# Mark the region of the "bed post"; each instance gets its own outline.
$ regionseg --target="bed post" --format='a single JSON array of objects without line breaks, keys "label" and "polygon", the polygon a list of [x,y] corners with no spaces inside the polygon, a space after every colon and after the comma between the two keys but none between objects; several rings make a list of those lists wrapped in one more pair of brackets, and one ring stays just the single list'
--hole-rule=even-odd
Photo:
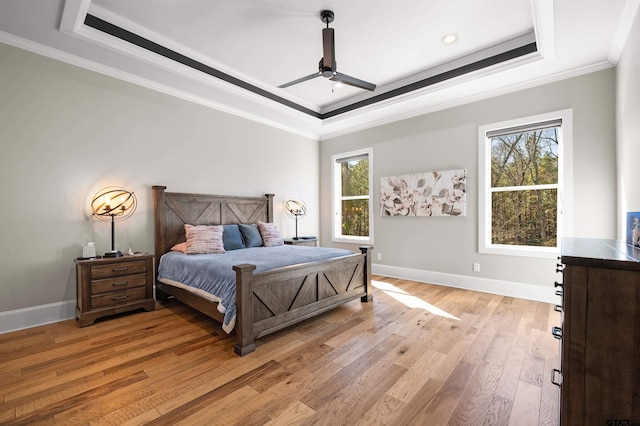
[{"label": "bed post", "polygon": [[360,249],[362,253],[365,257],[365,262],[363,270],[364,276],[365,291],[366,295],[361,297],[361,302],[368,302],[372,301],[371,284],[371,251],[373,247],[369,246],[361,246]]},{"label": "bed post", "polygon": [[234,352],[238,355],[243,356],[252,352],[255,350],[255,346],[253,334],[253,272],[257,266],[250,264],[241,264],[233,266],[233,270],[236,271],[236,322],[235,326],[236,334],[236,343],[234,346]]},{"label": "bed post", "polygon": [[[159,258],[164,254],[165,240],[165,191],[167,187],[154,185],[152,187],[154,202],[154,249],[156,258],[155,265],[155,274],[156,280],[158,276]],[[169,297],[165,293],[161,292],[156,285],[156,300],[165,300]]]},{"label": "bed post", "polygon": [[268,201],[267,204],[267,218],[266,222],[273,222],[274,218],[273,211],[273,202],[274,194],[265,194],[265,199],[266,197]]},{"label": "bed post", "polygon": [[164,254],[165,232],[164,227],[165,216],[164,212],[165,208],[165,194],[166,186],[156,186],[152,186],[154,201],[154,222],[155,254],[158,258]]}]

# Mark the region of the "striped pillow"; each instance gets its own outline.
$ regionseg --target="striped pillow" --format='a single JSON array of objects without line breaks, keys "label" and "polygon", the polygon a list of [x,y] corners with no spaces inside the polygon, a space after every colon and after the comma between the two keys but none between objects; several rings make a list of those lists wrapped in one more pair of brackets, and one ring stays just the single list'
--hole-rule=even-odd
[{"label": "striped pillow", "polygon": [[269,247],[280,246],[284,244],[282,236],[278,226],[272,223],[266,223],[259,221],[258,223],[258,227],[265,247]]},{"label": "striped pillow", "polygon": [[197,226],[185,224],[186,240],[186,254],[219,254],[225,252],[222,239],[223,231],[223,225],[217,225],[212,226],[204,225],[197,225]]}]

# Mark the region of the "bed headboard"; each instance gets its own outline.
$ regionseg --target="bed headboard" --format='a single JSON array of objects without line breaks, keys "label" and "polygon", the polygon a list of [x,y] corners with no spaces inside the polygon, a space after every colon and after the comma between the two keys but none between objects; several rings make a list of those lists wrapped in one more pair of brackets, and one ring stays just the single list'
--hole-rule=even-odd
[{"label": "bed headboard", "polygon": [[154,219],[155,253],[156,259],[169,251],[175,244],[185,241],[184,224],[199,225],[211,225],[268,222],[273,222],[273,194],[266,194],[262,197],[222,196],[216,195],[165,192],[167,186],[153,186],[154,202]]}]

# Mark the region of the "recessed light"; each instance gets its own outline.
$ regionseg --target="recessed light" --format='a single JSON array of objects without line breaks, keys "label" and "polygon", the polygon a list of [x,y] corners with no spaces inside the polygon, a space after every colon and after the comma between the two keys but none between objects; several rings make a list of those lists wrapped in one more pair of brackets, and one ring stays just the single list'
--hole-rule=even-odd
[{"label": "recessed light", "polygon": [[457,35],[452,33],[450,34],[448,34],[442,37],[442,42],[446,44],[450,44],[455,42],[457,39]]}]

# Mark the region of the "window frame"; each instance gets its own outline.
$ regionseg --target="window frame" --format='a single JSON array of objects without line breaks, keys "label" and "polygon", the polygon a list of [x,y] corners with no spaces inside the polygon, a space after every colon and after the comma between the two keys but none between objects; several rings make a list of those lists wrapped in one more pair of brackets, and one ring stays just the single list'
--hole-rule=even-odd
[{"label": "window frame", "polygon": [[[571,223],[573,201],[571,188],[573,187],[572,174],[572,164],[573,126],[572,109],[557,111],[511,120],[479,126],[478,134],[479,148],[479,180],[478,239],[478,249],[480,253],[523,256],[545,258],[556,258],[560,253],[561,241],[563,237],[574,234]],[[558,150],[559,159],[558,164],[557,200],[558,216],[557,242],[555,247],[520,246],[503,244],[495,244],[491,242],[492,230],[491,193],[491,138],[486,134],[495,131],[546,122],[560,119],[562,122],[558,132],[559,137]],[[500,188],[501,192],[510,188]]]},{"label": "window frame", "polygon": [[[366,244],[370,245],[374,243],[373,232],[374,221],[373,210],[373,149],[369,147],[367,148],[332,155],[331,159],[332,179],[332,242],[356,244]],[[341,169],[339,160],[351,157],[366,156],[367,156],[369,166],[368,175],[368,190],[369,194],[366,196],[360,196],[342,197],[342,180]],[[368,199],[369,223],[369,237],[343,235],[342,233],[342,199]]]}]

